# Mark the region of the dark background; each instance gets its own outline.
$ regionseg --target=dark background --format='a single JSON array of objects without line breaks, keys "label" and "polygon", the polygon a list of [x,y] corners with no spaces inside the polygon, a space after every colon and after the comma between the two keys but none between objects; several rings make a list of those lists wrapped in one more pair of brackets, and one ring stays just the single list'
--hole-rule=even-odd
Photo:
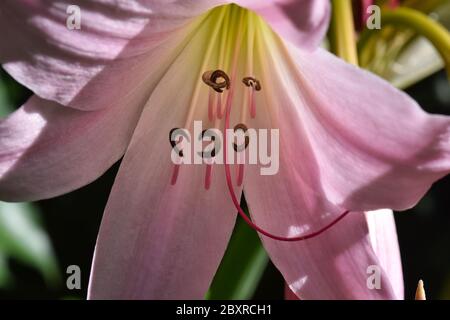
[{"label": "dark background", "polygon": [[[64,281],[55,288],[48,288],[38,271],[10,258],[9,263],[16,279],[14,286],[7,289],[0,289],[0,299],[30,298],[37,299],[85,299],[90,267],[96,238],[102,215],[119,164],[117,164],[102,177],[88,186],[63,196],[49,200],[41,201],[37,203],[43,213],[44,225],[53,243],[62,278],[65,279],[67,266],[74,264],[79,265],[82,271],[82,290],[67,290]],[[437,182],[422,201],[412,210],[396,214],[397,228],[402,256],[405,285],[405,297],[413,298],[418,279],[423,279],[426,285],[427,297],[431,299],[450,299],[450,214],[450,203],[449,199],[450,176]],[[407,90],[410,95],[418,101],[421,106],[429,112],[450,115],[450,93],[445,72],[439,72]],[[254,297],[262,299],[283,299],[283,279],[273,265],[269,263]],[[29,97],[30,92],[17,84],[4,71],[0,70],[1,80],[6,82],[11,89],[10,94],[16,106],[20,106]]]}]

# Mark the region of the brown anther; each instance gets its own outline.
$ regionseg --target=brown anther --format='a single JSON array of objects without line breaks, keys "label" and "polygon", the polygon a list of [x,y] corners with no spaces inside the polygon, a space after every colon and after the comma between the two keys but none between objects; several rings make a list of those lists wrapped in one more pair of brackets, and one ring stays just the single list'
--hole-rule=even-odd
[{"label": "brown anther", "polygon": [[244,77],[242,81],[247,87],[252,87],[254,90],[259,91],[261,90],[261,86],[260,81],[253,77]]},{"label": "brown anther", "polygon": [[[250,138],[248,137],[250,136],[246,135],[245,136],[244,148],[242,150],[242,146],[238,146],[236,143],[233,143],[233,148],[235,152],[240,152],[244,150],[248,147]],[[241,130],[246,134],[247,130],[248,130],[247,126],[241,123],[239,124],[237,124],[234,128],[234,132]]]},{"label": "brown anther", "polygon": [[[201,157],[204,158],[214,158],[216,154],[216,148],[214,147],[209,153],[209,154],[203,151],[201,153]],[[204,137],[206,133],[207,135],[208,130],[203,130],[200,136],[200,140],[204,141],[203,140]],[[214,142],[216,141],[216,136],[214,135],[208,135],[213,143]]]},{"label": "brown anther", "polygon": [[[214,71],[207,71],[203,73],[202,78],[203,82],[212,88],[217,92],[222,93],[224,88],[228,90],[230,87],[230,79],[229,77],[224,71],[220,70],[216,70]],[[223,81],[218,82],[219,79],[223,79]]]},{"label": "brown anther", "polygon": [[180,140],[177,142],[173,140],[172,141],[172,136],[174,132],[180,129],[181,128],[174,128],[170,130],[169,135],[169,141],[171,146],[175,152],[177,152],[179,157],[184,157],[183,151],[178,149],[177,144],[182,141]]}]

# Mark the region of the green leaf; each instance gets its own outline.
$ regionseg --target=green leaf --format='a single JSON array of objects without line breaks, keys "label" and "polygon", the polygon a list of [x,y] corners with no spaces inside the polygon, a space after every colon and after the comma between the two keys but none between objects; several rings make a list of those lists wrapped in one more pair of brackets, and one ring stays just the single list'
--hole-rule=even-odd
[{"label": "green leaf", "polygon": [[[256,232],[245,224],[240,218],[234,231],[227,250],[210,288],[206,296],[206,299],[214,300],[219,299],[250,299],[253,295],[268,263],[268,257]],[[246,210],[246,206],[241,206]]]},{"label": "green leaf", "polygon": [[11,274],[7,263],[7,259],[5,255],[0,251],[0,288],[4,288],[9,286],[11,283]]},{"label": "green leaf", "polygon": [[[39,214],[36,208],[32,204],[20,203],[10,203],[0,202],[0,260],[9,257],[13,258],[39,270],[48,285],[53,286],[57,284],[59,280],[59,276],[57,264],[51,244],[50,240],[38,220]],[[0,273],[0,280],[5,276]],[[2,281],[0,281],[0,286],[2,285]]]},{"label": "green leaf", "polygon": [[[8,95],[7,88],[4,81],[0,81],[0,118],[1,118],[7,115],[11,112],[10,103],[10,99]],[[0,76],[0,80],[2,80],[2,79]]]},{"label": "green leaf", "polygon": [[15,110],[23,103],[27,96],[31,95],[31,92],[13,79],[8,75],[0,67],[0,118],[7,116],[9,114]]},{"label": "green leaf", "polygon": [[[0,287],[3,288],[10,286],[13,282],[13,275],[8,265],[8,259],[12,258],[37,269],[42,275],[44,279],[49,286],[54,286],[61,281],[55,256],[49,239],[44,229],[38,220],[40,213],[34,205],[23,203],[8,203],[0,202]],[[6,116],[15,110],[29,93],[29,91],[11,78],[0,67],[0,118]]]}]

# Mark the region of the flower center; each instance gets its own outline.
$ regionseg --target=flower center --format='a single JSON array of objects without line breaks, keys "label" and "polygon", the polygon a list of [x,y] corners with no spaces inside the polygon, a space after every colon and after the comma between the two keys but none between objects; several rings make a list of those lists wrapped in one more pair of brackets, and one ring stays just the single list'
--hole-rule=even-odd
[{"label": "flower center", "polygon": [[[199,83],[203,87],[196,86],[188,113],[185,128],[188,128],[193,119],[196,108],[206,108],[198,104],[200,92],[207,88],[207,119],[213,129],[223,127],[223,160],[226,178],[226,182],[230,197],[239,214],[248,225],[260,233],[270,238],[281,241],[299,241],[309,239],[317,236],[330,228],[346,216],[350,211],[344,212],[324,227],[308,234],[294,237],[286,237],[275,235],[256,225],[244,212],[234,189],[230,165],[228,161],[227,138],[226,132],[230,129],[230,117],[237,92],[243,97],[243,102],[240,106],[240,122],[234,127],[234,131],[247,132],[248,114],[252,120],[257,117],[256,95],[261,93],[268,86],[260,81],[254,69],[254,53],[256,33],[261,37],[269,30],[262,19],[252,12],[234,5],[227,5],[211,10],[209,14],[212,21],[210,41],[205,51],[204,62],[204,70],[199,78]],[[245,136],[243,144],[239,145],[233,142],[233,149],[238,158],[245,157],[245,151],[250,142],[249,137]],[[206,164],[204,186],[206,190],[210,189],[213,170],[212,162],[204,159]],[[236,184],[239,188],[243,184],[245,164],[238,160],[237,180]],[[173,170],[171,184],[176,184],[181,164],[175,164]],[[181,142],[182,137],[174,144],[171,131],[170,138],[172,148]],[[209,154],[214,158],[217,150],[213,149]],[[181,150],[178,157],[183,157]],[[202,138],[206,132],[202,131]],[[228,70],[229,74],[223,70]]]}]

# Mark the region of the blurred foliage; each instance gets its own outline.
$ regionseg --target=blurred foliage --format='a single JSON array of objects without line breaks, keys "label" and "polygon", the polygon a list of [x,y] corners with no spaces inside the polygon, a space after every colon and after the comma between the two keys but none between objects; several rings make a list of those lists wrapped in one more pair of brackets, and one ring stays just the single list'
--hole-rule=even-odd
[{"label": "blurred foliage", "polygon": [[[42,276],[47,286],[54,287],[60,282],[60,276],[55,256],[52,247],[50,239],[43,226],[41,218],[41,213],[36,205],[27,203],[10,203],[0,202],[0,288],[5,290],[14,286],[15,279],[14,274],[10,269],[10,260],[12,259],[36,269]],[[29,92],[9,77],[2,71],[0,74],[0,117],[6,116],[18,107],[28,96]]]},{"label": "blurred foliage", "polygon": [[[437,51],[426,38],[417,35],[415,31],[409,28],[398,26],[386,25],[380,30],[363,30],[358,44],[359,60],[361,67],[369,70],[388,80],[396,86],[403,89],[408,87],[429,76],[444,67],[443,60]],[[407,0],[402,2],[402,5],[422,12],[448,29],[450,26],[450,0],[435,0],[425,1]]]},{"label": "blurred foliage", "polygon": [[[248,299],[252,298],[261,279],[268,262],[268,257],[256,232],[244,223],[242,219],[238,219],[236,226],[224,257],[214,279],[206,298],[209,299]],[[248,211],[244,197],[240,205],[247,213]]]},{"label": "blurred foliage", "polygon": [[37,269],[50,287],[55,287],[60,279],[55,256],[48,236],[44,229],[40,220],[40,214],[37,208],[33,204],[19,203],[10,203],[0,202],[0,288],[12,285],[13,275],[9,270],[7,259],[12,258]]},{"label": "blurred foliage", "polygon": [[11,78],[4,70],[0,68],[0,118],[4,117],[19,107],[23,103],[27,100],[31,93],[29,90],[22,86]]}]

